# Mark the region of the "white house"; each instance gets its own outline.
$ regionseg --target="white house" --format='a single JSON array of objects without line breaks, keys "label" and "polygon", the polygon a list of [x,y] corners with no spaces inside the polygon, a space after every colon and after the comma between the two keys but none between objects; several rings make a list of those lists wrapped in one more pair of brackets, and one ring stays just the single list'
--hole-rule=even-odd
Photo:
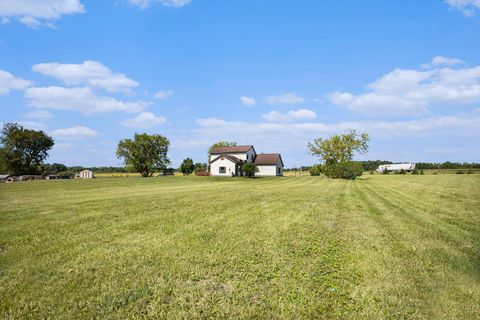
[{"label": "white house", "polygon": [[416,166],[416,164],[414,163],[403,163],[399,164],[388,164],[380,165],[377,169],[376,171],[378,172],[382,172],[386,170],[395,172],[396,171],[401,171],[402,169],[405,171],[409,172],[414,170]]},{"label": "white house", "polygon": [[210,174],[213,176],[243,176],[242,165],[247,162],[256,164],[259,171],[255,174],[258,176],[283,176],[283,169],[284,165],[280,154],[257,154],[253,146],[251,144],[246,146],[221,147],[211,150],[210,157]]}]

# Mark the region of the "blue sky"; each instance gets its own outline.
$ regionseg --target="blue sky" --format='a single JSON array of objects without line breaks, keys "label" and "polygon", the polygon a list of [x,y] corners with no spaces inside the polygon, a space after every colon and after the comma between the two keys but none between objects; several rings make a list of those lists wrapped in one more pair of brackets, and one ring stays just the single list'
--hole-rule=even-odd
[{"label": "blue sky", "polygon": [[191,157],[196,161],[205,161],[208,146],[219,140],[229,140],[244,144],[253,144],[259,152],[281,152],[287,167],[311,164],[317,161],[307,153],[307,142],[352,128],[369,133],[372,139],[369,154],[356,159],[386,159],[394,161],[480,161],[480,4],[478,0],[379,1],[167,0],[28,0],[0,1],[0,93],[0,121],[18,122],[29,128],[41,129],[54,136],[56,144],[47,161],[83,166],[122,165],[114,155],[119,139],[132,137],[135,132],[161,133],[171,140],[170,156],[173,166],[178,166],[183,158]]}]

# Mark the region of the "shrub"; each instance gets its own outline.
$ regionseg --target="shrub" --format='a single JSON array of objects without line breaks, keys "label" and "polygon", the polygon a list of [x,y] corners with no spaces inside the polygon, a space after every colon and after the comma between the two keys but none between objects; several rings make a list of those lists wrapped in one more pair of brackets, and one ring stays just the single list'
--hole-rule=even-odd
[{"label": "shrub", "polygon": [[250,177],[254,177],[255,175],[255,173],[259,171],[256,165],[252,163],[245,163],[244,165],[243,163],[242,169],[245,175],[245,176]]},{"label": "shrub", "polygon": [[470,174],[474,174],[474,171],[470,169],[465,173]]},{"label": "shrub", "polygon": [[340,162],[335,164],[327,165],[325,166],[324,171],[325,175],[330,178],[337,179],[344,179],[353,180],[362,175],[363,173],[363,168],[362,164],[358,162],[349,161]]},{"label": "shrub", "polygon": [[374,170],[372,170],[374,169],[370,170],[370,175],[374,175]]},{"label": "shrub", "polygon": [[400,174],[406,174],[406,171],[403,169],[402,169],[397,173]]},{"label": "shrub", "polygon": [[423,169],[421,170],[420,171],[420,175],[424,175],[425,174]]},{"label": "shrub", "polygon": [[454,173],[459,174],[463,174],[466,173],[462,170],[458,170]]},{"label": "shrub", "polygon": [[417,168],[416,168],[412,170],[411,173],[413,175],[418,175],[419,174],[419,170],[418,172]]},{"label": "shrub", "polygon": [[382,172],[382,174],[388,174],[391,172],[387,169],[384,169]]},{"label": "shrub", "polygon": [[315,165],[311,167],[310,166],[309,172],[311,176],[320,176],[322,171],[322,166],[320,165]]}]

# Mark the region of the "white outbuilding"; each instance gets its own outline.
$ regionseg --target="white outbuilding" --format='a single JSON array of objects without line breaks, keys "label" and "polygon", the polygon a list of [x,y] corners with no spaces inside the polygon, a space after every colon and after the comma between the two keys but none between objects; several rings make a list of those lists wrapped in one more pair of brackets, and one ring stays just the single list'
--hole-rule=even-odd
[{"label": "white outbuilding", "polygon": [[377,169],[376,171],[379,172],[390,171],[395,172],[403,170],[409,172],[414,170],[416,166],[416,164],[414,163],[401,163],[397,164],[388,164],[380,165]]},{"label": "white outbuilding", "polygon": [[79,177],[81,179],[92,179],[94,177],[93,172],[94,171],[88,170],[82,170],[81,172],[80,170]]}]

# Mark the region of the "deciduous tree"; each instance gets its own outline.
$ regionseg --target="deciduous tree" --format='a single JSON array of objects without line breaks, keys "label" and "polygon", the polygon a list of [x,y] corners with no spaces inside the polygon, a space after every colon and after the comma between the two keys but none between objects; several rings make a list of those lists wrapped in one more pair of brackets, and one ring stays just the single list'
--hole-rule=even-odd
[{"label": "deciduous tree", "polygon": [[3,127],[0,136],[0,167],[8,173],[16,175],[29,174],[38,174],[42,172],[42,163],[48,156],[48,151],[54,146],[54,140],[44,132],[24,128],[18,124],[14,123],[6,123]]},{"label": "deciduous tree", "polygon": [[136,133],[133,140],[131,139],[124,139],[119,142],[117,150],[117,157],[123,160],[126,167],[140,173],[144,177],[151,177],[155,171],[161,171],[165,170],[170,162],[167,156],[169,145],[169,141],[166,137],[156,134],[152,135]]}]

